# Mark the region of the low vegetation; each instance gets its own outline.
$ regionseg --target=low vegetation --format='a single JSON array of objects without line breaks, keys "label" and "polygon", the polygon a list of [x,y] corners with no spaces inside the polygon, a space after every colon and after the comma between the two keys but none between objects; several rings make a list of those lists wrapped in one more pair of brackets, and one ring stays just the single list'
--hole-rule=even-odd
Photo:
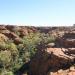
[{"label": "low vegetation", "polygon": [[[37,45],[41,45],[41,43],[47,44],[48,43],[56,41],[55,40],[55,38],[50,36],[49,34],[41,33],[37,32],[39,33],[31,33],[28,35],[23,37],[22,40],[23,43],[17,45],[12,41],[14,40],[3,41],[5,42],[0,42],[0,75],[14,75],[14,72],[18,70],[22,65],[31,60],[31,58],[33,58],[37,50]],[[18,33],[17,31],[16,33]]]}]

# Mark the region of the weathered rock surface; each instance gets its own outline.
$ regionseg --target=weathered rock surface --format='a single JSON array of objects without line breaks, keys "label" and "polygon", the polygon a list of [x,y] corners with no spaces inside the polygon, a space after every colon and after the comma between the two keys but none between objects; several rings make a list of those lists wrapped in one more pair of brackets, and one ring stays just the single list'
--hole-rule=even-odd
[{"label": "weathered rock surface", "polygon": [[75,32],[67,32],[69,33],[65,33],[62,37],[57,39],[57,41],[61,46],[66,47],[75,47]]},{"label": "weathered rock surface", "polygon": [[9,39],[13,40],[15,44],[17,44],[22,43],[21,38],[19,36],[12,32],[8,33],[4,33]]},{"label": "weathered rock surface", "polygon": [[[29,75],[48,75],[46,74],[50,71],[56,71],[61,68],[66,68],[70,66],[72,62],[73,64],[74,61],[75,56],[74,58],[74,56],[71,56],[67,54],[66,55],[64,51],[68,50],[64,48],[60,49],[62,48],[48,48],[44,51],[38,51],[35,57],[31,60],[30,67],[30,72],[31,74]],[[75,50],[74,49],[74,51],[75,51]],[[55,74],[54,73],[54,75],[55,75]]]},{"label": "weathered rock surface", "polygon": [[[71,66],[71,67],[65,70],[63,70],[61,69],[56,72],[49,72],[48,75],[75,75],[75,66]],[[70,71],[70,69],[71,69],[71,70]]]}]

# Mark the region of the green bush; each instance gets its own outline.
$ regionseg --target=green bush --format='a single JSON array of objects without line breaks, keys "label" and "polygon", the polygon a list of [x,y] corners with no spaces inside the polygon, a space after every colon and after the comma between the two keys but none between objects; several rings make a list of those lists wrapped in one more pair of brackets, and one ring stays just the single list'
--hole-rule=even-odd
[{"label": "green bush", "polygon": [[8,71],[4,70],[6,71],[2,71],[0,75],[14,75],[12,71]]},{"label": "green bush", "polygon": [[9,66],[11,61],[11,55],[10,51],[0,51],[0,65],[4,66],[3,67],[3,68]]},{"label": "green bush", "polygon": [[11,72],[8,72],[4,75],[15,75]]},{"label": "green bush", "polygon": [[2,67],[2,68],[6,69],[14,71],[13,70],[14,68],[17,63],[19,54],[17,47],[14,43],[10,42],[6,42],[1,44],[0,42],[0,64]]},{"label": "green bush", "polygon": [[37,43],[40,43],[40,36],[39,38],[38,34],[34,34],[33,33],[29,34],[29,35],[24,37],[23,40],[23,44],[19,44],[18,46],[20,57],[24,62],[26,62],[30,60],[30,58],[32,58],[35,53],[37,49],[36,50]]}]

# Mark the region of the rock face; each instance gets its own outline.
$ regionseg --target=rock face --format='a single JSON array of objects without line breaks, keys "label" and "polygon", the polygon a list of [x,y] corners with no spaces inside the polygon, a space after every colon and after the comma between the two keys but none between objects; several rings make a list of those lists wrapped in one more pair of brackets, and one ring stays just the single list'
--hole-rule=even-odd
[{"label": "rock face", "polygon": [[8,33],[4,33],[8,38],[13,40],[15,44],[17,44],[21,43],[21,38],[19,36],[12,32]]},{"label": "rock face", "polygon": [[[36,58],[33,58],[30,64],[30,72],[31,74],[29,75],[48,75],[46,74],[50,71],[56,71],[61,68],[66,68],[70,66],[72,62],[73,64],[74,60],[74,56],[71,56],[65,53],[66,52],[63,52],[68,50],[64,48],[60,49],[62,48],[47,48],[47,50],[43,51],[38,51],[35,57]],[[75,51],[75,50],[74,49],[74,51]]]},{"label": "rock face", "polygon": [[20,31],[19,29],[20,34],[20,38],[21,37],[28,35],[30,33],[35,33],[39,31],[35,28],[33,27],[21,27]]},{"label": "rock face", "polygon": [[63,70],[61,69],[56,72],[49,72],[48,75],[75,75],[75,66],[71,66],[71,67],[65,70]]},{"label": "rock face", "polygon": [[64,47],[69,48],[67,47],[71,48],[69,47],[75,47],[75,32],[70,32],[66,33],[63,33],[65,34],[61,37],[59,37],[58,36],[57,41],[58,44],[56,45],[60,44],[61,47]]}]

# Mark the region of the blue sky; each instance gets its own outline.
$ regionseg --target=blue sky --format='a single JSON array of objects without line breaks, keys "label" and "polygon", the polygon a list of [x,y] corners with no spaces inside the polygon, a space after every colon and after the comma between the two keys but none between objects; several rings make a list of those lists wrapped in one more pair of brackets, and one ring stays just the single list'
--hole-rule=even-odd
[{"label": "blue sky", "polygon": [[14,24],[21,25],[33,25],[40,26],[38,25],[43,26],[54,26],[52,25],[56,26],[55,25],[59,26],[64,25],[73,25],[75,22],[75,0],[0,0],[0,24],[12,24],[16,25]]}]

